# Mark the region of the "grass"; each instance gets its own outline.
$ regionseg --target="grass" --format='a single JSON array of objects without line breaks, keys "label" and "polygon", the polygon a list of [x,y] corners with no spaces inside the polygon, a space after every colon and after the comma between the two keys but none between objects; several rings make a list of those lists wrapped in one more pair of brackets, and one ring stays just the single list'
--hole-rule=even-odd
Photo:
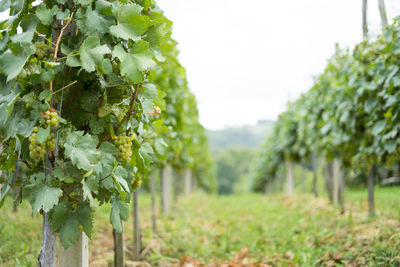
[{"label": "grass", "polygon": [[[239,266],[255,263],[250,266],[400,266],[400,211],[399,204],[400,188],[376,188],[375,194],[376,200],[377,216],[371,219],[367,217],[366,190],[346,190],[346,213],[342,215],[323,198],[316,199],[309,195],[297,195],[291,198],[281,195],[270,196],[251,194],[227,196],[212,196],[200,194],[180,198],[171,215],[162,217],[158,221],[159,235],[152,234],[150,220],[150,200],[148,195],[141,195],[141,226],[143,238],[144,255],[151,266],[180,266],[179,262],[189,262],[196,266],[217,263],[220,267],[224,263]],[[30,217],[30,206],[24,202],[17,213],[12,213],[12,202],[8,200],[0,215],[0,266],[36,266],[36,260],[40,247],[41,216]],[[96,234],[90,242],[90,266],[109,266],[113,260],[113,247],[112,232],[109,222],[109,205],[98,209],[95,222]],[[124,225],[127,259],[131,258],[132,218]]]}]

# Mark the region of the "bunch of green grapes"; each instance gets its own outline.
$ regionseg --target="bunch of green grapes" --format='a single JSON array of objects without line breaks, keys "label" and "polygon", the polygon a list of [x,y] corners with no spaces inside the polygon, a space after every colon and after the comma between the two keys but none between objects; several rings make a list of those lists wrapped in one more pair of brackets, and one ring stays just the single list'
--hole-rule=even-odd
[{"label": "bunch of green grapes", "polygon": [[51,127],[56,127],[59,121],[59,118],[57,112],[55,111],[56,110],[52,108],[48,110],[47,111],[42,113],[43,118],[41,123]]},{"label": "bunch of green grapes", "polygon": [[54,135],[52,132],[46,140],[46,146],[47,150],[54,151],[56,146],[56,138],[55,140]]},{"label": "bunch of green grapes", "polygon": [[134,176],[132,180],[132,185],[134,189],[139,188],[141,187],[142,183],[142,179],[136,179]]},{"label": "bunch of green grapes", "polygon": [[36,42],[35,45],[36,51],[35,53],[40,60],[44,58],[48,53],[49,47],[44,43],[46,42],[42,41],[40,42]]},{"label": "bunch of green grapes", "polygon": [[38,127],[35,127],[33,132],[29,138],[30,143],[29,148],[30,152],[30,156],[33,160],[37,162],[41,161],[44,157],[46,153],[46,143],[40,143],[36,140],[38,129]]},{"label": "bunch of green grapes", "polygon": [[131,161],[132,151],[132,139],[133,141],[136,137],[135,133],[129,136],[128,137],[125,133],[120,135],[118,135],[116,140],[115,143],[118,147],[119,153],[119,158],[123,161],[129,162]]},{"label": "bunch of green grapes", "polygon": [[36,140],[38,129],[38,127],[35,127],[33,132],[29,138],[30,143],[29,147],[30,153],[31,158],[35,161],[38,162],[42,160],[46,154],[46,151],[54,151],[56,146],[56,140],[53,133],[50,134],[46,140],[46,141],[41,144]]}]

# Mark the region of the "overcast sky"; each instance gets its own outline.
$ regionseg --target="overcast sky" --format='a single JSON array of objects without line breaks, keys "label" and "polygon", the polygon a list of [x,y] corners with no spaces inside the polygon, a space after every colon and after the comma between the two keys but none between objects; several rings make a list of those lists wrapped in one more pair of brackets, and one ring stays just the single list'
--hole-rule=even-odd
[{"label": "overcast sky", "polygon": [[[284,110],[289,97],[293,100],[312,86],[312,76],[322,72],[329,57],[333,54],[335,42],[339,43],[341,47],[352,47],[362,39],[361,15],[361,0],[255,0],[251,1],[235,0],[157,0],[158,4],[165,12],[166,16],[174,22],[174,38],[179,42],[180,60],[187,70],[190,89],[196,95],[199,105],[201,123],[208,129],[219,129],[233,125],[254,124],[260,119],[276,119],[278,114]],[[372,31],[380,31],[380,21],[377,0],[369,0],[369,22]],[[396,11],[394,0],[386,0],[389,16],[392,17]]]},{"label": "overcast sky", "polygon": [[[180,61],[186,68],[191,91],[196,95],[199,105],[201,123],[208,129],[215,129],[246,124],[254,124],[261,119],[276,119],[278,114],[284,110],[289,97],[292,101],[312,86],[312,77],[322,72],[329,57],[333,54],[335,41],[342,47],[352,47],[362,39],[361,20],[361,0],[255,0],[251,1],[233,0],[158,0],[159,5],[165,12],[166,16],[174,22],[173,36],[179,43]],[[380,31],[380,23],[377,0],[369,0],[368,19],[371,31],[376,33]],[[398,0],[386,0],[388,14],[390,18],[400,13]],[[6,11],[0,14],[0,20],[7,17]]]}]

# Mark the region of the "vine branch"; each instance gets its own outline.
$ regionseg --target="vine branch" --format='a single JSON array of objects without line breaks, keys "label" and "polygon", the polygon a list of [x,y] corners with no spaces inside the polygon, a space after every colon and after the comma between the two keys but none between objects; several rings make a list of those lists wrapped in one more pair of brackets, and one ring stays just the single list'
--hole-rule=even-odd
[{"label": "vine branch", "polygon": [[76,82],[77,84],[77,80],[76,80],[71,83],[53,92],[53,95],[71,86],[75,84]]},{"label": "vine branch", "polygon": [[32,169],[32,167],[26,160],[22,159],[19,159],[30,169]]},{"label": "vine branch", "polygon": [[61,188],[63,192],[67,197],[71,199],[79,202],[81,200],[72,196],[63,188]]},{"label": "vine branch", "polygon": [[[117,131],[128,118],[133,112],[136,101],[140,87],[141,84],[139,82],[136,87],[136,89],[134,95],[132,96],[132,100],[130,108],[123,118],[119,123],[119,124],[114,127],[114,131]],[[102,143],[110,139],[111,138],[111,134],[109,133],[97,144],[97,148],[99,148]]]},{"label": "vine branch", "polygon": [[[55,46],[54,54],[53,58],[53,62],[57,62],[58,52],[61,40],[63,36],[64,31],[65,31],[71,22],[73,18],[74,12],[72,12],[70,17],[67,22],[62,28],[58,34]],[[53,80],[51,80],[50,83],[50,92],[53,93]]]}]

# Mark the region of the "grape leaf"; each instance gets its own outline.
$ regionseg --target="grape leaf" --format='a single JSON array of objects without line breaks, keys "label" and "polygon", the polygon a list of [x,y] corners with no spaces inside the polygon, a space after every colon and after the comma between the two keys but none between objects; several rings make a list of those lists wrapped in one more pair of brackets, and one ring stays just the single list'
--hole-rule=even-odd
[{"label": "grape leaf", "polygon": [[31,197],[32,213],[34,214],[39,211],[42,210],[45,212],[49,212],[54,206],[58,204],[59,198],[60,198],[62,194],[62,190],[58,188],[52,187],[50,187],[46,185],[36,185],[31,188],[31,190],[32,190],[30,195]]},{"label": "grape leaf", "polygon": [[7,75],[7,82],[8,82],[18,76],[21,72],[28,58],[29,57],[22,54],[17,56],[13,55],[10,51],[7,51],[0,56],[0,71]]},{"label": "grape leaf", "polygon": [[117,233],[121,233],[122,231],[122,220],[123,220],[127,221],[129,216],[129,208],[128,204],[118,199],[119,200],[113,200],[112,203],[112,207],[110,217],[110,221],[113,226],[113,227]]},{"label": "grape leaf", "polygon": [[155,65],[155,63],[153,60],[153,55],[149,48],[148,43],[144,41],[139,41],[133,45],[132,53],[127,53],[121,44],[114,47],[113,53],[113,57],[118,58],[121,62],[120,71],[121,75],[125,76],[134,83],[138,83],[142,81],[141,71],[147,70]]},{"label": "grape leaf", "polygon": [[141,6],[135,4],[131,4],[124,7],[118,15],[119,15],[118,19],[119,23],[118,25],[114,25],[110,27],[110,33],[116,37],[121,38],[125,40],[129,40],[136,41],[140,40],[142,35],[146,32],[148,28],[147,24],[149,20],[147,17],[140,15],[142,8]]},{"label": "grape leaf", "polygon": [[80,169],[88,171],[92,170],[98,163],[101,158],[101,154],[96,148],[98,142],[97,138],[94,137],[88,134],[84,135],[82,131],[80,132],[76,132],[68,136],[66,140],[65,147],[65,156],[71,159],[72,163]]},{"label": "grape leaf", "polygon": [[100,39],[95,36],[91,36],[86,38],[84,42],[82,44],[79,50],[80,54],[80,59],[82,66],[82,68],[89,72],[90,72],[94,71],[96,66],[102,66],[103,60],[105,54],[111,53],[111,50],[105,45],[100,45]]}]

